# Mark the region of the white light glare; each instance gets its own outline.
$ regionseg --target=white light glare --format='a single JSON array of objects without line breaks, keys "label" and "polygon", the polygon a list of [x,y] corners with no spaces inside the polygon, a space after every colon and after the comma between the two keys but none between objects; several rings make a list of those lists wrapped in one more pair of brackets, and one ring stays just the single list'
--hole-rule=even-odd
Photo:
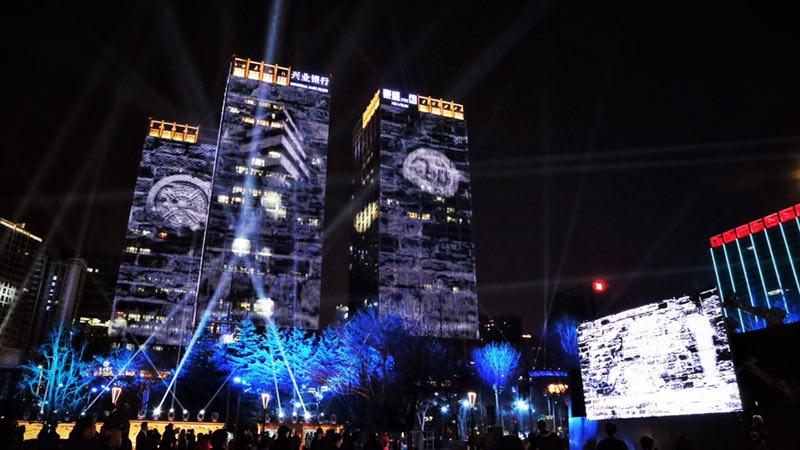
[{"label": "white light glare", "polygon": [[235,238],[232,243],[231,248],[232,252],[237,256],[242,256],[246,255],[250,253],[251,245],[250,241],[248,239],[239,237],[241,238]]}]

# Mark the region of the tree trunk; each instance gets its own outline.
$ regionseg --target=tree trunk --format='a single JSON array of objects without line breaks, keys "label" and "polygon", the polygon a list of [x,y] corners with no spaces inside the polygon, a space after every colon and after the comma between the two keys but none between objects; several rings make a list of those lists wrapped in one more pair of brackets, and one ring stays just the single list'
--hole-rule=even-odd
[{"label": "tree trunk", "polygon": [[499,406],[499,389],[495,385],[494,389],[495,401],[495,405],[496,425],[502,426],[501,427],[501,431],[503,427],[502,413],[501,410]]}]

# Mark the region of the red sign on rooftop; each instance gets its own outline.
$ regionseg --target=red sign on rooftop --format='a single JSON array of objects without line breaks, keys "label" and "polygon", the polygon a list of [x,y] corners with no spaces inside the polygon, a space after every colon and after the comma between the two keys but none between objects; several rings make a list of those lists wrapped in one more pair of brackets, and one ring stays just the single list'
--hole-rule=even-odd
[{"label": "red sign on rooftop", "polygon": [[745,224],[711,237],[710,242],[711,247],[715,248],[734,241],[779,225],[781,223],[793,220],[800,216],[800,203],[793,206],[783,209],[776,213],[773,213]]}]

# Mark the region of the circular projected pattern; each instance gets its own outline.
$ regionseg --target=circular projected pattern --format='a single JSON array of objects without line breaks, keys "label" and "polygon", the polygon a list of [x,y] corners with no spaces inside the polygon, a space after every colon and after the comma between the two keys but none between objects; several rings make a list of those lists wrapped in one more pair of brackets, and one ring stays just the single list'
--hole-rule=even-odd
[{"label": "circular projected pattern", "polygon": [[402,169],[403,176],[424,191],[444,197],[451,197],[457,193],[460,177],[460,173],[453,163],[443,153],[424,147],[413,151],[405,158]]},{"label": "circular projected pattern", "polygon": [[150,189],[147,200],[148,209],[167,224],[176,227],[187,227],[194,231],[203,227],[209,204],[209,184],[199,179],[186,175],[173,175],[162,178]]}]

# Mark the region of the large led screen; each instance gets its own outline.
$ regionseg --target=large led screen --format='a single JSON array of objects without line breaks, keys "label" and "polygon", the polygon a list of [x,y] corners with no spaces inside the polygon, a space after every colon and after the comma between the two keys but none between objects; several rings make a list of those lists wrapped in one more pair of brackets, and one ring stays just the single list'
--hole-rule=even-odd
[{"label": "large led screen", "polygon": [[742,407],[731,353],[724,325],[720,299],[715,289],[695,295],[674,298],[636,308],[578,325],[578,336],[580,361],[587,416],[590,420],[683,415],[740,411]]}]

